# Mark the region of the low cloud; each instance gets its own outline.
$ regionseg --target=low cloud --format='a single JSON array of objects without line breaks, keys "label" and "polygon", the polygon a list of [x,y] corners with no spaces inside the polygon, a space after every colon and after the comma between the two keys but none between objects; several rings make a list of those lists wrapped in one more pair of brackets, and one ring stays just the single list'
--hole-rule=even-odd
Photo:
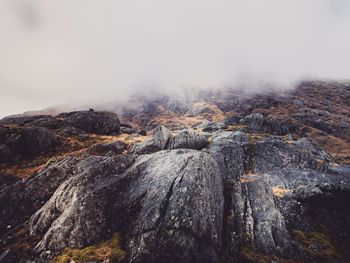
[{"label": "low cloud", "polygon": [[149,92],[153,89],[171,91],[195,87],[212,88],[244,86],[249,89],[256,89],[272,84],[279,87],[287,87],[300,80],[307,78],[348,79],[350,64],[350,6],[347,0],[238,0],[179,0],[175,1],[153,0],[146,1],[130,0],[74,0],[47,1],[43,0],[5,0],[0,2],[0,92],[0,116],[21,112],[27,110],[39,109],[56,104],[83,104],[122,99],[139,92]]}]

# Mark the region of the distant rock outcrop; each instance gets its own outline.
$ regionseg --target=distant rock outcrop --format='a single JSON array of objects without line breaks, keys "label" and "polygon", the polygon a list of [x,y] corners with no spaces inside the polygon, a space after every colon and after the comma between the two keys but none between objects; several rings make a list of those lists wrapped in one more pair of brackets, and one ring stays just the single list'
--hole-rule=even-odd
[{"label": "distant rock outcrop", "polygon": [[165,127],[161,126],[157,126],[153,131],[152,137],[151,139],[144,142],[133,145],[130,150],[131,153],[142,154],[147,153],[151,153],[165,149],[171,137],[171,131]]},{"label": "distant rock outcrop", "polygon": [[32,159],[42,154],[48,153],[51,149],[59,145],[60,141],[56,134],[52,132],[45,128],[39,127],[8,127],[0,126],[0,163],[7,162],[14,162],[25,159]]},{"label": "distant rock outcrop", "polygon": [[209,142],[206,136],[198,134],[194,132],[191,132],[186,130],[181,132],[177,134],[172,138],[170,140],[168,147],[168,149],[178,149],[183,148],[199,150],[203,149]]},{"label": "distant rock outcrop", "polygon": [[57,116],[58,119],[63,119],[69,126],[80,129],[84,131],[99,134],[108,134],[119,133],[120,127],[120,122],[117,114],[109,112],[99,111],[76,111],[78,112],[63,113]]}]

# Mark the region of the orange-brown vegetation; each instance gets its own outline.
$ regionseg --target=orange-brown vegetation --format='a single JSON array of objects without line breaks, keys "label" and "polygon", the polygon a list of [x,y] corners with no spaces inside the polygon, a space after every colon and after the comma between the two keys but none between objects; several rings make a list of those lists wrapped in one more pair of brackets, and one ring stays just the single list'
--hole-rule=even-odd
[{"label": "orange-brown vegetation", "polygon": [[272,193],[276,196],[281,198],[282,197],[288,192],[292,191],[289,189],[278,187],[272,187]]},{"label": "orange-brown vegetation", "polygon": [[0,165],[0,172],[5,174],[12,175],[16,176],[20,178],[26,178],[34,174],[39,172],[47,163],[55,161],[68,156],[76,157],[80,157],[84,153],[86,149],[97,143],[104,143],[108,142],[121,141],[129,145],[146,140],[150,136],[143,136],[123,134],[112,136],[90,134],[86,137],[81,137],[77,136],[65,137],[59,136],[63,144],[55,151],[47,155],[37,157],[33,160],[27,160],[23,161],[19,164],[4,164]]}]

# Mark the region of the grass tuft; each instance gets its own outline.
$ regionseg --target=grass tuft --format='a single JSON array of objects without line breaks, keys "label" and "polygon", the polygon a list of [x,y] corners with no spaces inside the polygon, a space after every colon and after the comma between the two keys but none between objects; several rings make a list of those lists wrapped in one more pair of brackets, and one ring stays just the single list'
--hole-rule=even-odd
[{"label": "grass tuft", "polygon": [[121,249],[120,242],[120,237],[118,234],[114,234],[112,238],[97,245],[93,246],[89,246],[85,248],[79,249],[65,248],[62,253],[62,254],[56,257],[49,262],[52,263],[67,263],[74,262],[78,263],[93,262],[101,262],[109,260],[112,262],[121,262],[126,256],[126,252]]}]

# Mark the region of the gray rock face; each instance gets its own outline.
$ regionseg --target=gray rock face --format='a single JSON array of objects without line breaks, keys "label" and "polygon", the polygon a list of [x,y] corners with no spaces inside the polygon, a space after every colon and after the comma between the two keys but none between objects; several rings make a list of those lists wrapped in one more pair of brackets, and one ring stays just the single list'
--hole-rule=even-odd
[{"label": "gray rock face", "polygon": [[[219,165],[224,182],[224,193],[225,199],[223,215],[223,252],[226,258],[237,258],[242,247],[248,247],[252,251],[259,251],[265,254],[274,254],[286,258],[303,256],[303,250],[291,235],[290,222],[294,222],[291,229],[304,229],[305,222],[312,224],[306,213],[301,215],[296,212],[306,208],[297,200],[309,198],[306,193],[312,196],[324,196],[330,191],[334,191],[334,185],[349,189],[350,178],[344,175],[344,170],[336,177],[330,174],[325,174],[319,171],[329,171],[331,165],[329,156],[305,139],[300,139],[299,141],[287,142],[275,137],[252,143],[240,132],[218,132],[209,147],[209,152]],[[275,197],[274,189],[285,189],[286,197]],[[279,198],[285,200],[289,200],[280,202]],[[321,191],[319,185],[323,186]]]},{"label": "gray rock face", "polygon": [[31,159],[36,157],[42,154],[46,153],[53,148],[59,145],[60,142],[57,136],[52,132],[45,128],[37,127],[4,127],[0,126],[0,154],[3,158],[0,159],[0,163],[10,161],[15,161],[21,159]]},{"label": "gray rock face", "polygon": [[30,218],[30,234],[35,235],[44,234],[43,238],[37,245],[35,249],[39,251],[46,249],[56,250],[61,249],[67,246],[76,247],[82,247],[102,238],[107,231],[107,206],[110,196],[101,194],[109,192],[104,189],[104,182],[112,179],[119,180],[118,176],[132,162],[132,158],[120,157],[90,157],[78,163],[75,170],[76,175],[71,177],[63,183],[59,187],[47,203]]},{"label": "gray rock face", "polygon": [[208,143],[209,142],[207,138],[203,135],[200,135],[193,132],[187,131],[182,131],[176,135],[170,140],[168,148],[171,149],[175,149],[184,148],[200,150],[205,147]]},{"label": "gray rock face", "polygon": [[253,163],[251,168],[253,172],[265,172],[274,170],[278,170],[289,167],[300,168],[308,168],[323,171],[327,169],[331,158],[323,151],[312,145],[305,137],[297,141],[286,142],[277,137],[271,137],[265,140],[255,143],[252,148],[253,152],[252,155]]},{"label": "gray rock face", "polygon": [[290,133],[296,132],[298,130],[298,126],[294,122],[292,119],[285,119],[285,117],[277,118],[279,117],[274,117],[269,115],[265,117],[259,113],[255,113],[246,116],[239,121],[240,124],[247,125],[248,131],[252,133],[267,133],[275,135],[286,135]]},{"label": "gray rock face", "polygon": [[[221,228],[223,204],[222,183],[216,162],[207,154],[192,150],[175,150],[170,152],[164,151],[140,157],[130,166],[134,159],[126,157],[91,157],[79,163],[76,169],[77,174],[64,182],[56,191],[49,201],[31,217],[30,222],[31,235],[45,234],[36,247],[37,251],[61,249],[67,246],[82,247],[102,238],[110,229],[123,227],[122,231],[127,232],[127,243],[130,255],[130,262],[180,262],[184,261],[199,262],[213,262],[218,261],[221,244]],[[117,195],[111,194],[118,189]],[[125,222],[122,217],[126,218]]]},{"label": "gray rock face", "polygon": [[151,153],[165,149],[171,137],[171,131],[168,129],[162,126],[157,126],[153,131],[152,139],[144,142],[133,145],[130,150],[131,153],[140,154]]},{"label": "gray rock face", "polygon": [[63,181],[73,175],[75,166],[77,162],[76,158],[68,157],[56,162],[47,164],[47,166],[38,174],[25,180],[20,180],[5,187],[5,184],[0,191],[0,210],[2,213],[2,220],[0,220],[0,237],[7,231],[6,226],[10,225],[14,226],[18,225],[26,220],[47,201]]},{"label": "gray rock face", "polygon": [[126,149],[127,145],[124,143],[120,141],[115,141],[117,142],[103,143],[99,143],[92,146],[87,150],[87,153],[91,155],[102,155],[102,156],[110,153],[113,154],[121,154]]},{"label": "gray rock face", "polygon": [[262,114],[258,113],[254,114],[251,114],[246,116],[239,121],[240,124],[248,125],[249,130],[252,132],[260,132],[262,129],[264,121],[264,117]]},{"label": "gray rock face", "polygon": [[221,228],[223,204],[222,184],[215,161],[207,154],[192,150],[175,150],[168,152],[159,152],[143,158],[136,162],[136,167],[141,173],[140,181],[130,187],[130,196],[136,200],[143,196],[141,210],[137,213],[136,218],[130,227],[128,246],[130,253],[130,262],[218,262],[221,243]]},{"label": "gray rock face", "polygon": [[238,124],[241,118],[242,117],[236,116],[228,116],[230,117],[226,117],[224,120],[224,124],[227,125],[234,125]]},{"label": "gray rock face", "polygon": [[194,149],[199,150],[205,147],[208,143],[208,139],[203,135],[197,134],[197,133],[186,130],[179,133],[173,137],[170,130],[162,126],[157,126],[153,131],[153,135],[151,139],[147,141],[133,145],[130,150],[131,153],[140,154],[151,153],[166,149],[177,149],[181,148],[188,149]]},{"label": "gray rock face", "polygon": [[225,129],[228,127],[223,123],[215,122],[211,121],[207,121],[201,124],[196,126],[196,128],[201,129],[202,129],[203,132],[213,132],[219,130]]},{"label": "gray rock face", "polygon": [[32,116],[16,117],[5,118],[1,120],[0,121],[0,125],[13,125],[26,126],[30,126],[41,127],[49,129],[56,129],[62,126],[63,124],[62,120],[61,120],[49,115],[40,115],[36,116]]},{"label": "gray rock face", "polygon": [[117,114],[111,112],[99,111],[75,111],[77,112],[63,113],[57,116],[58,119],[64,120],[66,124],[72,127],[83,130],[83,131],[92,133],[101,134],[108,134],[119,133],[120,127],[120,122]]}]

